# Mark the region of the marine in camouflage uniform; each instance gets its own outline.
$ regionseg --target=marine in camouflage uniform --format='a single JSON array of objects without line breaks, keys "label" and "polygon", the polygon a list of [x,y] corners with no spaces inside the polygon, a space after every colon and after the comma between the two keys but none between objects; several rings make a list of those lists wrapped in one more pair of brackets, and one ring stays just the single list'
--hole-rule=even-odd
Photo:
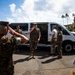
[{"label": "marine in camouflage uniform", "polygon": [[13,38],[9,38],[4,35],[0,35],[0,75],[13,75],[14,73],[13,59],[12,58],[14,49],[15,41],[14,43],[15,39]]},{"label": "marine in camouflage uniform", "polygon": [[63,35],[61,27],[58,27],[57,40],[57,48],[58,54],[58,58],[62,58],[62,35]]},{"label": "marine in camouflage uniform", "polygon": [[14,34],[21,37],[23,39],[23,43],[24,41],[26,43],[28,40],[29,39],[24,36],[20,34],[19,34],[12,29],[11,27],[7,26],[9,23],[4,21],[0,21],[0,75],[14,75],[14,71],[13,58],[13,54],[14,50],[15,40],[16,40],[15,37],[9,37],[5,35],[8,33],[8,28],[10,30],[11,34]]},{"label": "marine in camouflage uniform", "polygon": [[51,37],[52,35],[51,40],[51,50],[50,55],[55,56],[56,49],[57,39],[57,31],[55,26],[52,26],[52,30]]},{"label": "marine in camouflage uniform", "polygon": [[22,34],[22,30],[21,30],[19,25],[18,25],[15,31],[21,34]]},{"label": "marine in camouflage uniform", "polygon": [[[20,51],[19,48],[21,46],[21,42],[19,43],[20,42],[16,43],[15,48],[14,46],[15,50],[14,53],[15,51],[15,53]],[[22,34],[22,30],[20,29],[20,25],[18,25],[15,31],[21,34]],[[16,35],[15,38],[18,38]]]},{"label": "marine in camouflage uniform", "polygon": [[[6,33],[7,33],[7,28],[6,28],[6,25],[8,24],[8,22],[0,22],[0,75],[13,75],[14,73],[13,59],[12,59],[13,51],[14,49],[13,49],[15,44],[15,38],[13,38],[13,37],[9,38],[6,36]],[[4,30],[2,31],[2,30]],[[5,31],[3,32],[3,31]]]},{"label": "marine in camouflage uniform", "polygon": [[30,51],[31,49],[30,57],[31,55],[33,59],[34,57],[35,59],[34,54],[37,48],[37,44],[39,41],[41,36],[40,29],[36,26],[38,25],[34,24],[30,31]]}]

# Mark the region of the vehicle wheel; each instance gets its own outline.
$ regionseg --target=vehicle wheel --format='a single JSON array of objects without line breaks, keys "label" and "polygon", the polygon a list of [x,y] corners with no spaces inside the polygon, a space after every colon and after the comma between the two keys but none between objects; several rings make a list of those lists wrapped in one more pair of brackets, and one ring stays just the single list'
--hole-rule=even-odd
[{"label": "vehicle wheel", "polygon": [[64,43],[63,46],[63,51],[69,53],[73,51],[73,48],[72,43]]}]

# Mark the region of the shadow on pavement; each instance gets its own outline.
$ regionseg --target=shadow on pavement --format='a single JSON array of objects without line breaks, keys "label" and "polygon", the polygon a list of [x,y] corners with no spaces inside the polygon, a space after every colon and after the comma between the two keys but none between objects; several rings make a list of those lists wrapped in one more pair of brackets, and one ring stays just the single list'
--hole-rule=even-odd
[{"label": "shadow on pavement", "polygon": [[14,60],[14,64],[20,63],[21,62],[28,61],[32,58],[27,57],[24,59],[19,59],[15,61]]},{"label": "shadow on pavement", "polygon": [[58,59],[59,58],[52,58],[50,59],[42,62],[42,64],[43,64],[52,62]]}]

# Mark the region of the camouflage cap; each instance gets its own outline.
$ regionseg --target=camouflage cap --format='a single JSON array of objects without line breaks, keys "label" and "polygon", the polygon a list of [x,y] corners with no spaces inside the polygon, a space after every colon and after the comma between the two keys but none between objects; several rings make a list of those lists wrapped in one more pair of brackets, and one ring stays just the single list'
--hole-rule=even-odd
[{"label": "camouflage cap", "polygon": [[37,25],[37,23],[33,23],[33,25]]},{"label": "camouflage cap", "polygon": [[5,21],[4,21],[0,21],[0,25],[5,26],[6,26],[10,23]]}]

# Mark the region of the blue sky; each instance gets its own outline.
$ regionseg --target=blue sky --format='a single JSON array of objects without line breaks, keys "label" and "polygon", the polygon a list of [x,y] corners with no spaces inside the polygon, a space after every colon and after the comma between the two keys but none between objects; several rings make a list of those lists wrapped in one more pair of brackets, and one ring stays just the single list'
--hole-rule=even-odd
[{"label": "blue sky", "polygon": [[23,0],[0,0],[0,20],[7,20],[7,17],[13,17],[11,15],[11,11],[9,5],[13,3],[16,5],[16,8],[19,8],[21,3],[23,3]]},{"label": "blue sky", "polygon": [[74,5],[75,1],[75,0],[0,0],[0,20],[3,21],[9,21],[10,23],[14,22],[12,23],[17,22],[23,22],[21,23],[26,22],[38,22],[36,21],[41,22],[41,21],[46,22],[44,21],[48,22],[46,21],[51,22],[55,22],[63,24],[67,24],[67,20],[66,18],[62,19],[61,16],[66,14],[67,12],[69,15],[68,20],[68,24],[71,23],[73,23],[73,18],[72,14],[75,13],[75,6],[74,8],[75,4]]}]

